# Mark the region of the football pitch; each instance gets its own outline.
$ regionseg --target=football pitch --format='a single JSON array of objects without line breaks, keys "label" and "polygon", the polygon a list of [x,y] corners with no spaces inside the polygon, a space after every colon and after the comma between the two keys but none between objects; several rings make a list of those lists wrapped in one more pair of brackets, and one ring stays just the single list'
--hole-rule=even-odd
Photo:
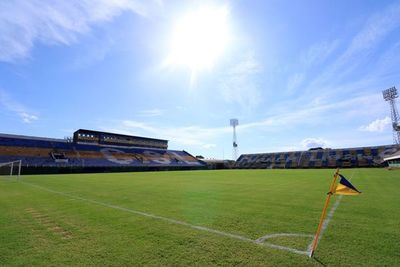
[{"label": "football pitch", "polygon": [[0,266],[118,266],[137,265],[160,266],[234,266],[396,266],[400,266],[400,172],[381,169],[344,169],[340,171],[363,193],[358,196],[334,196],[331,201],[329,219],[313,259],[306,255],[314,235],[334,170],[319,170],[242,170],[151,172],[22,176],[20,180],[0,178]]}]

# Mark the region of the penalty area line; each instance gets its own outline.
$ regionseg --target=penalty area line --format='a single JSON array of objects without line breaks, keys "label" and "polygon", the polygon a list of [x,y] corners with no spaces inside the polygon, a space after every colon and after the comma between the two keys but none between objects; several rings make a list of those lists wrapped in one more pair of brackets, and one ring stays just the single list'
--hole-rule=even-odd
[{"label": "penalty area line", "polygon": [[309,236],[304,234],[281,233],[268,235],[255,240],[243,236],[222,231],[202,226],[195,225],[182,221],[149,213],[144,212],[123,207],[99,201],[86,198],[55,190],[24,181],[20,181],[21,183],[26,184],[41,190],[56,194],[67,197],[73,199],[98,205],[113,209],[122,211],[146,217],[174,224],[185,226],[194,229],[215,234],[218,235],[251,243],[267,247],[286,251],[297,254],[304,255],[308,255],[308,251],[304,251],[284,246],[277,245],[264,241],[267,239],[272,237],[283,236]]}]

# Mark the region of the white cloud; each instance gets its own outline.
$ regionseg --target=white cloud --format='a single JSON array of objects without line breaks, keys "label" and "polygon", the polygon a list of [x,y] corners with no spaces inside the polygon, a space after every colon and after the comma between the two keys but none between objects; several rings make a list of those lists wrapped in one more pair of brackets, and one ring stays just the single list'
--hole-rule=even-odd
[{"label": "white cloud", "polygon": [[[284,120],[298,125],[294,119],[298,118],[301,122],[318,121],[325,122],[336,116],[341,116],[340,124],[350,123],[354,124],[354,120],[360,117],[371,118],[372,114],[383,117],[387,108],[379,91],[393,85],[392,83],[400,77],[398,73],[400,44],[398,40],[390,38],[400,29],[400,3],[389,6],[370,16],[345,46],[345,40],[333,41],[331,47],[326,41],[311,47],[300,59],[301,64],[288,80],[288,92],[293,91],[299,86],[303,86],[302,95],[285,103],[289,108],[303,106],[298,114],[286,115],[292,113],[283,107]],[[326,57],[322,54],[325,49],[330,53],[335,53],[335,57]],[[317,75],[311,75],[304,71],[313,67]],[[382,43],[387,39],[389,43],[382,48]],[[339,44],[343,47],[343,51],[338,51]],[[367,131],[367,126],[363,126],[363,131]],[[319,64],[326,61],[328,65]]]},{"label": "white cloud", "polygon": [[130,11],[143,16],[147,15],[152,7],[161,5],[159,1],[102,0],[32,0],[28,1],[22,0],[16,0],[12,1],[0,1],[0,61],[12,62],[29,57],[31,50],[36,43],[41,43],[49,45],[57,44],[68,45],[77,41],[79,35],[89,32],[94,24],[109,21],[124,11]]},{"label": "white cloud", "polygon": [[[301,109],[294,109],[290,107],[289,109],[276,115],[272,115],[265,119],[246,123],[243,123],[237,128],[238,132],[247,131],[253,131],[260,128],[264,131],[282,131],[287,129],[294,128],[307,124],[320,124],[320,120],[324,120],[324,114],[340,110],[351,113],[355,116],[366,111],[364,107],[376,102],[377,95],[370,95],[362,96],[337,103],[330,103],[317,105],[314,103],[310,106],[306,106]],[[117,121],[112,127],[102,127],[102,130],[137,135],[152,136],[163,139],[167,139],[182,145],[191,145],[204,148],[213,148],[208,144],[213,144],[217,138],[231,134],[232,130],[230,127],[216,127],[186,126],[182,127],[166,126],[161,127],[145,122],[129,120]],[[323,139],[314,139],[321,141]]]},{"label": "white cloud", "polygon": [[26,123],[30,123],[39,119],[38,118],[36,115],[29,114],[25,112],[21,112],[20,114],[19,112],[19,115],[25,124]]},{"label": "white cloud", "polygon": [[[333,86],[339,82],[340,83],[344,77],[349,76],[360,67],[365,67],[365,64],[372,59],[371,55],[378,46],[380,44],[393,32],[400,27],[400,4],[395,4],[389,6],[382,11],[376,13],[369,18],[357,34],[355,34],[347,48],[343,53],[339,55],[335,61],[324,70],[324,72],[313,80],[309,89],[311,91],[315,90],[315,88],[321,88]],[[375,68],[369,73],[367,73],[362,79],[369,80],[371,76],[376,76],[376,70]],[[381,50],[378,54],[382,54]]]},{"label": "white cloud", "polygon": [[205,144],[204,143],[203,148],[208,149],[212,149],[216,147],[218,145],[214,144]]},{"label": "white cloud", "polygon": [[[122,122],[122,126],[123,126],[129,130],[130,129],[138,129],[142,131],[145,131],[153,133],[157,132],[157,129],[143,122],[134,121],[130,120],[125,120],[123,121]],[[127,130],[123,130],[121,131],[125,131]]]},{"label": "white cloud", "polygon": [[110,52],[113,47],[117,42],[108,36],[102,36],[100,37],[95,37],[89,44],[85,44],[80,50],[80,56],[72,59],[72,62],[69,68],[72,70],[78,70],[84,69],[104,60]]},{"label": "white cloud", "polygon": [[388,117],[383,118],[385,119],[378,119],[374,121],[373,121],[367,125],[362,126],[358,129],[362,131],[373,132],[382,132],[387,129],[390,128],[391,124],[392,123],[390,118]]},{"label": "white cloud", "polygon": [[[280,110],[264,119],[248,122],[244,122],[236,128],[240,136],[253,136],[254,132],[263,135],[268,135],[267,132],[280,133],[287,130],[296,129],[310,125],[313,127],[323,127],[320,123],[329,123],[326,119],[326,114],[337,114],[342,111],[338,116],[345,117],[349,114],[358,117],[366,114],[366,106],[373,108],[376,104],[377,100],[381,98],[381,94],[371,94],[350,99],[341,102],[323,103],[312,103],[299,109],[293,107],[289,107],[285,110]],[[202,151],[207,150],[213,153],[222,140],[230,140],[232,132],[231,127],[205,127],[197,125],[179,127],[172,125],[160,126],[156,124],[141,121],[127,120],[108,122],[106,126],[99,128],[104,131],[123,133],[131,135],[148,136],[169,140],[172,147],[191,149],[191,151]],[[351,144],[351,140],[345,140],[345,136],[339,138],[327,135],[316,138],[307,138],[298,144],[285,144],[272,146],[264,149],[271,151],[286,151],[301,150],[320,146],[324,147],[331,146],[343,147],[345,145]],[[364,138],[362,145],[381,143],[384,142]],[[358,142],[353,142],[352,144],[362,144]],[[249,148],[243,150],[249,153]],[[257,149],[257,152],[263,152],[263,150]]]},{"label": "white cloud", "polygon": [[275,146],[269,147],[263,150],[264,151],[260,151],[257,153],[274,152],[285,152],[296,151],[303,150],[303,148],[299,146],[289,145],[277,145]]},{"label": "white cloud", "polygon": [[367,22],[364,27],[353,39],[351,44],[349,48],[345,53],[344,57],[352,56],[360,52],[366,52],[384,39],[391,32],[400,26],[400,4],[389,5],[383,12],[375,13]]},{"label": "white cloud", "polygon": [[322,147],[324,148],[328,146],[329,142],[321,138],[307,138],[301,141],[301,143],[302,147],[306,149],[312,148],[315,147]]},{"label": "white cloud", "polygon": [[299,69],[299,71],[293,74],[288,80],[287,89],[287,93],[291,94],[296,91],[300,85],[307,81],[306,79],[308,75],[307,75],[309,71],[318,66],[322,63],[326,61],[337,49],[339,45],[339,40],[335,40],[330,42],[325,41],[317,43],[313,45],[304,53],[300,57],[300,66],[295,66],[296,70]]},{"label": "white cloud", "polygon": [[239,104],[243,108],[250,110],[256,107],[261,101],[261,93],[258,85],[255,80],[255,76],[261,71],[260,66],[255,57],[253,53],[249,53],[243,57],[239,63],[228,69],[221,79],[219,88],[221,92],[222,96],[226,102]]},{"label": "white cloud", "polygon": [[214,128],[197,126],[173,127],[175,126],[153,126],[152,124],[130,120],[118,121],[113,127],[100,127],[105,131],[115,132],[134,135],[152,136],[156,138],[166,139],[178,144],[186,146],[189,145],[209,149],[214,148],[216,145],[212,143],[217,137],[231,132],[231,127],[218,127]]},{"label": "white cloud", "polygon": [[301,85],[305,79],[305,73],[297,73],[290,77],[289,79],[287,87],[288,88],[288,92],[290,93],[294,92],[297,87]]},{"label": "white cloud", "polygon": [[[289,129],[301,126],[304,127],[305,124],[319,125],[327,120],[327,117],[333,115],[338,116],[341,114],[347,117],[357,117],[368,114],[371,112],[377,112],[381,107],[381,105],[377,105],[377,100],[380,101],[381,95],[379,94],[372,94],[370,95],[365,95],[348,99],[343,101],[337,102],[318,103],[318,101],[313,101],[309,99],[309,103],[298,108],[296,105],[289,105],[273,114],[272,114],[265,119],[247,123],[243,123],[238,127],[238,131],[246,130],[259,127],[271,131],[282,131],[285,129]],[[382,102],[382,106],[384,106],[383,100]],[[369,106],[369,109],[364,108]]]},{"label": "white cloud", "polygon": [[164,110],[159,109],[155,108],[156,109],[143,110],[139,112],[139,116],[146,117],[153,117],[160,116],[164,114]]},{"label": "white cloud", "polygon": [[305,68],[309,68],[319,64],[325,61],[337,48],[339,44],[339,40],[329,41],[323,41],[315,44],[310,47],[306,53],[301,56],[301,61],[303,65]]},{"label": "white cloud", "polygon": [[36,115],[27,108],[21,104],[12,99],[6,92],[0,89],[0,108],[2,108],[8,111],[12,112],[20,118],[24,123],[30,123],[39,119],[37,115]]}]

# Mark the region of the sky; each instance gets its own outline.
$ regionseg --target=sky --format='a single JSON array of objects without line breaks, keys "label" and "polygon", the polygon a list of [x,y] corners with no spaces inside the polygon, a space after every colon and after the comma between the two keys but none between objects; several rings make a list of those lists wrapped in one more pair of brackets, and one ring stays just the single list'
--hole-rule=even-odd
[{"label": "sky", "polygon": [[340,0],[193,1],[141,0],[11,0],[0,2],[0,133],[60,138],[69,137],[77,129],[89,129],[165,139],[169,140],[169,149],[185,150],[194,155],[202,155],[207,158],[232,158],[232,128],[228,125],[231,118],[239,119],[237,130],[239,154],[250,153],[302,150],[317,146],[336,148],[383,145],[393,143],[389,105],[383,100],[381,91],[393,86],[400,87],[400,1]]}]

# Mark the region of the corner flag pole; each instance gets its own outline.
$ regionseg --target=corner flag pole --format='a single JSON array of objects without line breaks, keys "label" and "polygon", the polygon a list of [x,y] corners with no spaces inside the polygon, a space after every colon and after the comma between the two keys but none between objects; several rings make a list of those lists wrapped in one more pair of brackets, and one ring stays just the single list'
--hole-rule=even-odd
[{"label": "corner flag pole", "polygon": [[313,242],[312,247],[310,252],[309,257],[312,257],[317,246],[319,239],[318,241],[319,238],[323,223],[324,220],[326,215],[327,209],[329,205],[330,199],[333,193],[333,191],[335,187],[336,181],[339,174],[339,168],[337,168],[334,174],[332,182],[330,188],[329,192],[328,192],[324,207],[323,208],[319,223]]}]

